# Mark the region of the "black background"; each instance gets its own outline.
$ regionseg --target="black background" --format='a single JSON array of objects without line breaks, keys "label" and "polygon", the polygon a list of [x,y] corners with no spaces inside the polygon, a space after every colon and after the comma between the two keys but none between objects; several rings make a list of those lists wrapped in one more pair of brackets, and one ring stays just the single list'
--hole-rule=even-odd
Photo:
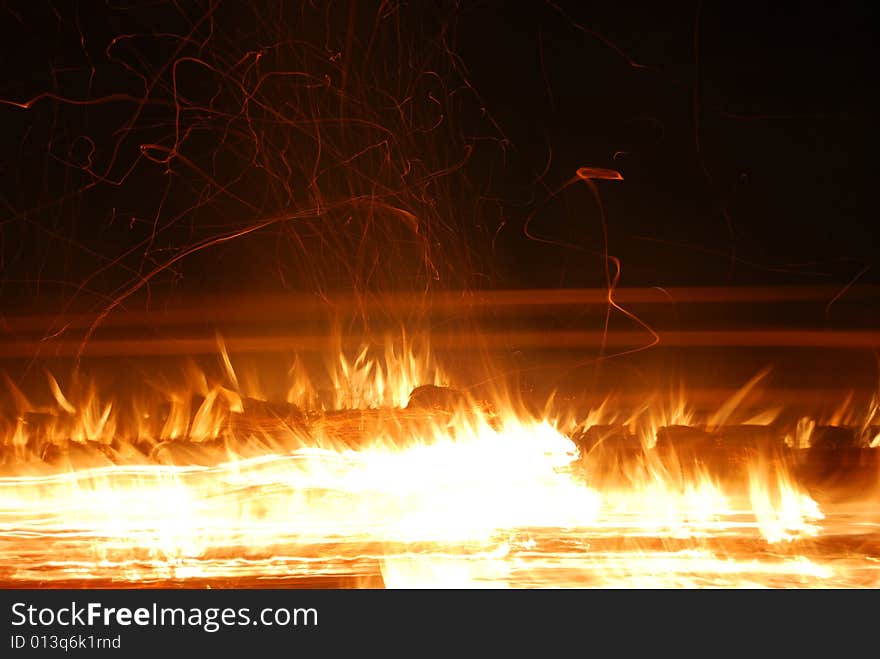
[{"label": "black background", "polygon": [[[608,250],[622,261],[621,285],[845,284],[877,280],[875,177],[875,3],[598,3],[590,2],[332,3],[54,3],[6,2],[0,12],[0,98],[17,103],[37,98],[28,108],[0,105],[0,297],[7,313],[77,307],[98,311],[125,294],[124,307],[140,307],[165,294],[392,289],[605,286],[601,217],[586,185],[574,177],[579,166],[616,169],[625,180],[598,182],[607,215]],[[188,249],[270,218],[282,218],[248,235],[187,254]],[[265,105],[245,120],[242,109],[247,88]],[[175,122],[189,133],[174,157],[162,160],[175,144]],[[318,169],[323,205],[316,203],[310,178]],[[192,104],[176,118],[175,97]],[[318,154],[315,127],[320,124],[322,153]],[[273,108],[287,118],[272,124]]]}]

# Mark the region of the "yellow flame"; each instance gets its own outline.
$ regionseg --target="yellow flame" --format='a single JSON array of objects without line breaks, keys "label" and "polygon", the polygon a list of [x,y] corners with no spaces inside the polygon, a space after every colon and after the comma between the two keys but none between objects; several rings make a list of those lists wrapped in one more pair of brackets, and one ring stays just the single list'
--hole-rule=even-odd
[{"label": "yellow flame", "polygon": [[[572,410],[535,416],[503,397],[484,407],[461,396],[454,408],[417,410],[405,407],[411,391],[420,385],[448,381],[429,353],[405,337],[377,351],[366,346],[347,354],[339,345],[326,375],[333,392],[322,395],[300,360],[295,360],[286,400],[309,414],[296,421],[241,428],[250,397],[223,344],[220,348],[224,376],[216,381],[188,365],[187,387],[163,391],[165,412],[145,399],[133,405],[135,420],[123,419],[114,401],[101,399],[93,382],[66,394],[53,376],[48,379],[56,407],[42,410],[46,422],[29,424],[26,417],[37,409],[18,391],[19,412],[1,439],[14,455],[0,480],[0,582],[129,583],[243,578],[260,579],[377,572],[390,587],[589,586],[639,587],[879,585],[875,557],[830,559],[810,553],[809,540],[823,533],[824,525],[836,525],[793,477],[788,463],[778,457],[749,452],[743,482],[718,477],[698,456],[656,449],[650,439],[660,426],[722,424],[761,378],[754,378],[716,413],[700,420],[682,392],[664,404],[659,395],[627,415],[608,400],[576,421]],[[638,455],[619,459],[612,474],[599,451],[583,455],[564,430],[582,432],[613,419],[642,441]],[[49,465],[31,446],[68,446],[67,441],[94,451],[83,462]],[[812,426],[803,421],[789,445],[807,447]],[[777,418],[771,413],[744,417],[755,423]],[[199,459],[183,460],[176,451],[188,451]],[[357,435],[357,441],[338,441],[346,433]]]}]

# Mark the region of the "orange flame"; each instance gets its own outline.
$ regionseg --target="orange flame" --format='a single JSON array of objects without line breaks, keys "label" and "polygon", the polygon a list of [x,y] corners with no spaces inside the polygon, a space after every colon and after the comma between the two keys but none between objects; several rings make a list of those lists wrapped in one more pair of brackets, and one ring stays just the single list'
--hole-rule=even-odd
[{"label": "orange flame", "polygon": [[[857,532],[826,511],[793,477],[790,463],[771,453],[745,452],[745,478],[722,478],[697,454],[665,447],[652,440],[661,426],[715,427],[736,416],[738,403],[757,386],[759,375],[705,420],[688,408],[683,392],[663,405],[656,399],[625,415],[608,400],[579,420],[571,410],[536,416],[500,395],[490,407],[460,393],[453,404],[419,408],[407,404],[411,390],[422,384],[444,385],[446,377],[427,352],[405,337],[377,354],[367,347],[348,355],[339,348],[327,375],[334,393],[323,397],[299,361],[295,361],[287,396],[288,412],[304,415],[297,421],[240,424],[251,404],[230,355],[220,343],[224,382],[212,382],[204,372],[191,372],[189,390],[166,390],[165,418],[146,400],[134,401],[133,421],[124,417],[115,401],[101,400],[93,383],[66,395],[54,376],[48,379],[55,406],[39,409],[18,392],[19,416],[2,437],[4,448],[13,450],[0,483],[0,578],[7,583],[188,583],[216,579],[295,579],[307,576],[379,573],[386,586],[774,586],[878,585],[875,557],[817,555],[810,544],[832,527],[835,537]],[[632,454],[608,463],[609,440],[585,450],[571,439],[613,419],[635,439]],[[68,459],[53,463],[44,459],[49,445],[65,451]],[[790,444],[803,445],[808,431],[802,422]],[[773,421],[772,414],[745,417],[753,424]],[[36,413],[44,414],[42,426],[27,421]],[[358,441],[339,441],[347,432],[359,435]]]}]

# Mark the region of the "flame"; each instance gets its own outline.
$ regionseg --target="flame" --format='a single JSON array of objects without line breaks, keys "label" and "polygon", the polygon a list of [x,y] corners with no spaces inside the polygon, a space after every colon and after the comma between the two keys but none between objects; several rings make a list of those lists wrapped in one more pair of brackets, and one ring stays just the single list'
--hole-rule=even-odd
[{"label": "flame", "polygon": [[395,342],[386,337],[384,351],[381,358],[371,355],[369,346],[363,347],[353,358],[347,357],[340,346],[338,353],[338,358],[330,364],[331,379],[335,393],[334,409],[355,409],[381,407],[404,407],[413,389],[424,384],[443,385],[445,379],[442,372],[432,363],[429,349],[419,354],[404,333],[400,347],[395,347]]},{"label": "flame", "polygon": [[[301,359],[293,360],[283,419],[251,376],[244,377],[220,341],[221,375],[215,378],[188,365],[187,386],[162,388],[158,401],[146,396],[127,406],[98,395],[98,386],[73,379],[68,391],[49,375],[53,404],[41,407],[13,388],[18,414],[2,435],[5,460],[0,485],[0,577],[6,584],[203,583],[216,579],[277,580],[293,584],[302,577],[379,574],[388,587],[604,586],[633,587],[878,585],[876,557],[816,552],[814,543],[828,533],[837,538],[880,526],[870,513],[850,528],[840,516],[825,511],[793,474],[791,462],[772,452],[746,450],[732,477],[719,475],[704,454],[658,444],[657,429],[674,425],[705,434],[737,415],[737,405],[756,388],[760,374],[712,414],[700,419],[682,392],[670,399],[655,397],[628,414],[608,399],[593,410],[554,412],[552,403],[539,416],[500,394],[489,405],[459,391],[454,403],[421,408],[408,404],[411,391],[422,384],[444,385],[448,380],[427,349],[404,335],[376,351],[369,345],[348,353],[337,343],[324,379],[333,389],[323,394]],[[589,447],[572,439],[614,420],[632,439],[631,448],[618,455],[606,438]],[[787,444],[806,447],[815,423],[801,420]],[[754,429],[775,421],[776,411],[744,415]],[[260,422],[243,423],[260,401]],[[47,460],[50,448],[62,458]]]},{"label": "flame", "polygon": [[825,518],[816,501],[798,489],[786,472],[776,469],[769,476],[755,465],[750,465],[749,474],[749,490],[750,498],[762,536],[770,543],[791,541],[803,535],[817,536],[820,529],[816,522]]}]

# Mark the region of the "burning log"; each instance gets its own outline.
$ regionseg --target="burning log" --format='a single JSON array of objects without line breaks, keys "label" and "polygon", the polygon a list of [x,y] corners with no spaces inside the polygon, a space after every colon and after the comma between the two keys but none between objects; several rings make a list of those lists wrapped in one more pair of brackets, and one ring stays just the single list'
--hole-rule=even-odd
[{"label": "burning log", "polygon": [[55,413],[36,411],[29,411],[21,415],[21,419],[28,435],[37,436],[47,436],[60,425],[64,425],[66,420],[72,426],[72,420],[69,415],[65,413],[62,415]]},{"label": "burning log", "polygon": [[361,448],[371,442],[400,446],[429,441],[434,436],[437,429],[447,427],[452,418],[452,413],[441,409],[431,408],[408,408],[400,409],[341,410],[323,413],[309,425],[309,435],[320,444],[329,444],[354,449]]},{"label": "burning log", "polygon": [[862,447],[859,435],[854,428],[839,426],[816,426],[811,436],[810,446],[806,453],[806,461],[802,470],[802,475],[807,481],[828,486],[836,484],[847,484],[854,487],[858,483],[867,484],[866,477],[871,474],[876,475],[878,450]]},{"label": "burning log", "polygon": [[228,460],[229,454],[226,442],[221,439],[210,440],[197,442],[184,440],[163,441],[156,445],[149,456],[152,461],[159,464],[185,466],[192,465],[211,466]]},{"label": "burning log", "polygon": [[301,409],[294,404],[282,401],[268,401],[245,397],[242,400],[243,411],[241,415],[259,418],[272,418],[282,420],[286,423],[292,422],[301,423],[305,423],[305,415]]},{"label": "burning log", "polygon": [[635,465],[643,455],[643,447],[641,442],[626,426],[604,425],[595,425],[573,434],[571,439],[579,448],[581,457],[580,468],[587,482],[598,485],[615,482]]},{"label": "burning log", "polygon": [[40,456],[43,462],[56,467],[65,467],[70,469],[93,468],[97,466],[116,465],[123,461],[116,451],[110,446],[101,442],[89,441],[83,442],[67,441],[59,443],[54,443],[46,445]]},{"label": "burning log", "polygon": [[823,425],[815,428],[811,436],[811,448],[822,450],[828,450],[853,449],[859,447],[858,437],[854,429],[850,427],[832,426]]},{"label": "burning log", "polygon": [[598,451],[609,450],[639,451],[642,449],[641,441],[625,426],[605,425],[594,425],[573,434],[571,438],[584,455]]},{"label": "burning log", "polygon": [[468,405],[468,400],[465,394],[456,389],[428,384],[415,387],[408,398],[407,409],[437,409],[451,412],[461,409],[465,409]]},{"label": "burning log", "polygon": [[759,455],[772,459],[782,458],[786,450],[783,434],[774,426],[754,425],[729,425],[710,430],[701,427],[679,426],[669,426],[658,429],[656,448],[665,463],[689,473],[701,467],[706,468],[710,474],[719,477],[741,477],[750,463]]},{"label": "burning log", "polygon": [[777,454],[785,449],[784,435],[777,426],[767,425],[732,425],[719,427],[714,433],[719,447],[729,450],[759,451]]},{"label": "burning log", "polygon": [[694,453],[709,451],[717,447],[717,438],[711,433],[701,427],[676,425],[660,427],[656,433],[656,449],[661,452]]},{"label": "burning log", "polygon": [[239,437],[262,433],[267,428],[281,426],[301,434],[307,431],[308,420],[306,414],[297,406],[287,402],[267,401],[250,398],[242,398],[242,411],[238,413],[233,412],[230,416],[230,429],[234,436]]}]

